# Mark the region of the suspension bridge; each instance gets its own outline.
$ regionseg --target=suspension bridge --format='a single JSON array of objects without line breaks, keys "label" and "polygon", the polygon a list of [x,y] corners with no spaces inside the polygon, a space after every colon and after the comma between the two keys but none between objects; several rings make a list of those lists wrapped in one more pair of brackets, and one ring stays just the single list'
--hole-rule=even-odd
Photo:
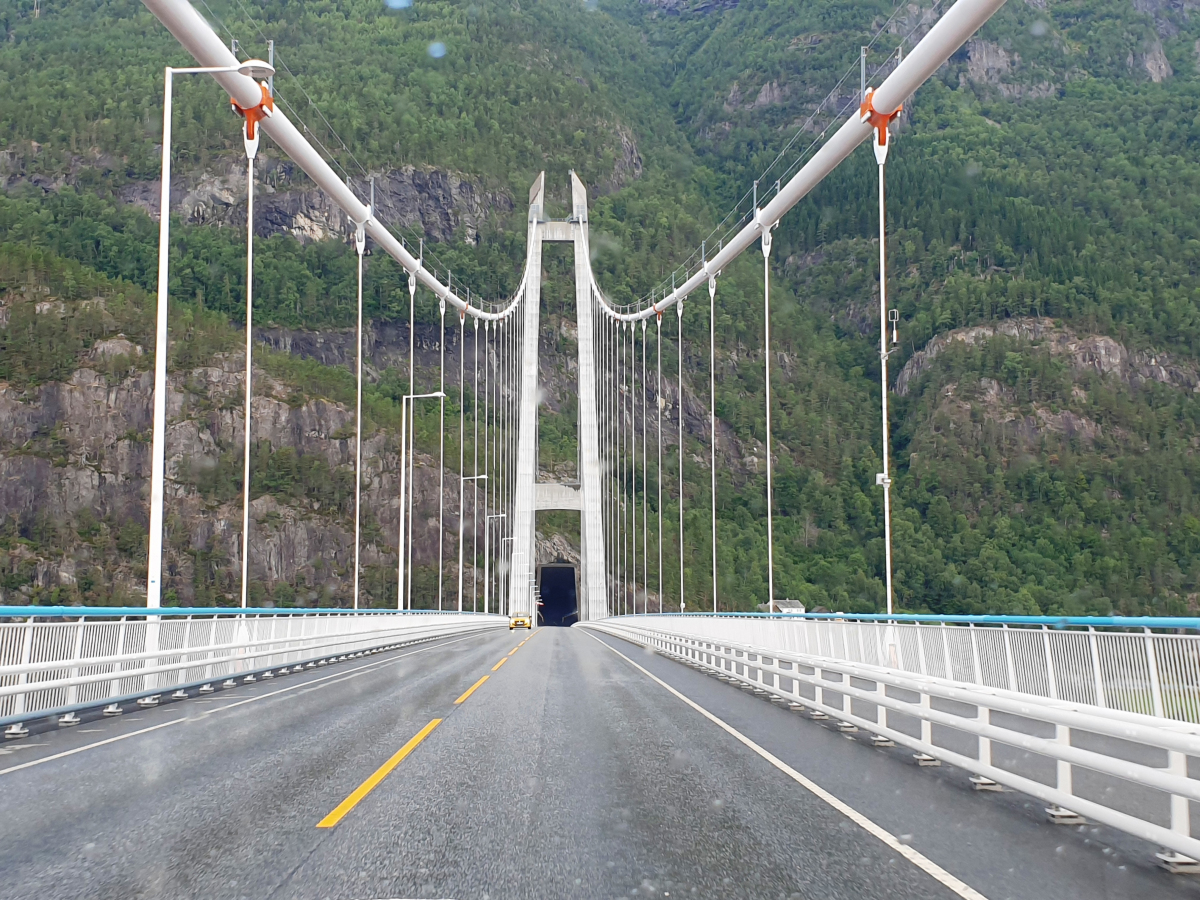
[{"label": "suspension bridge", "polygon": [[[368,239],[409,273],[411,374],[416,291],[430,291],[440,306],[438,389],[410,389],[403,402],[395,610],[360,608],[358,496],[352,609],[274,610],[248,607],[249,495],[242,515],[242,606],[218,610],[162,608],[170,220],[161,218],[147,604],[127,609],[6,607],[0,610],[0,776],[6,813],[0,825],[0,896],[899,897],[1196,897],[1200,852],[1191,814],[1200,792],[1200,620],[918,616],[893,612],[889,530],[886,612],[876,615],[718,613],[714,555],[711,612],[689,608],[681,562],[678,609],[666,608],[664,549],[684,545],[684,300],[706,290],[711,309],[723,270],[756,247],[763,257],[765,350],[770,351],[771,230],[833,169],[869,140],[878,166],[880,330],[885,527],[890,515],[887,439],[888,329],[884,183],[891,122],[907,99],[1002,5],[1002,0],[958,0],[873,90],[863,82],[857,104],[792,178],[753,198],[753,213],[643,303],[609,299],[591,271],[587,189],[572,174],[568,216],[549,217],[544,174],[529,189],[525,266],[516,292],[503,303],[481,303],[380,220],[366,184],[361,198],[273,101],[273,60],[240,60],[186,0],[143,0],[197,64],[166,70],[161,210],[170,210],[172,78],[210,74],[244,119],[248,189],[245,484],[252,427],[253,190],[260,135],[266,135],[348,214],[359,260],[357,465],[361,470],[362,266]],[[577,336],[578,468],[572,483],[547,483],[538,469],[539,341],[544,243],[572,245]],[[416,406],[435,400],[440,410],[438,596],[413,598],[414,511]],[[580,566],[567,575],[538,564],[536,515],[559,509],[580,513]],[[447,422],[446,328],[459,329],[458,389],[467,385],[465,344],[474,342],[474,455],[467,475],[464,413]],[[770,352],[764,352],[768,547],[772,554]],[[458,433],[458,509],[445,510],[446,434]],[[465,552],[468,489],[484,552]],[[678,498],[678,521],[664,521],[664,491]],[[670,453],[678,454],[679,484],[669,484]],[[515,618],[532,618],[530,631],[510,629]]]}]

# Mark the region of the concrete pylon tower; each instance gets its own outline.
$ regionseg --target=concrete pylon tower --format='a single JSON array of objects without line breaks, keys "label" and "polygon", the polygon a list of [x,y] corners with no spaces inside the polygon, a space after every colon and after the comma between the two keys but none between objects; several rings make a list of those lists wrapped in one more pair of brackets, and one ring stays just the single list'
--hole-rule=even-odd
[{"label": "concrete pylon tower", "polygon": [[[593,339],[594,329],[590,266],[586,189],[572,171],[572,214],[565,220],[549,220],[544,213],[544,173],[532,184],[530,197],[521,361],[521,386],[515,484],[513,559],[509,577],[510,615],[534,614],[531,584],[536,577],[535,532],[537,510],[575,510],[581,512],[582,570],[579,574],[579,620],[588,621],[608,615],[599,451],[599,434],[596,405],[597,389]],[[578,402],[579,486],[538,482],[538,426],[540,297],[543,241],[571,242],[574,246],[578,339]]]},{"label": "concrete pylon tower", "polygon": [[608,616],[607,601],[604,529],[602,511],[601,475],[597,402],[598,396],[595,357],[592,286],[586,189],[573,171],[571,175],[574,230],[574,256],[578,357],[578,429],[581,506],[581,573],[580,620],[592,620]]},{"label": "concrete pylon tower", "polygon": [[514,489],[512,562],[509,568],[509,615],[530,615],[534,613],[531,580],[535,574],[535,487],[538,464],[538,431],[537,414],[539,389],[538,364],[542,256],[541,237],[544,215],[544,172],[539,174],[530,190],[527,235],[526,275],[520,355],[520,404],[518,414],[517,453]]}]

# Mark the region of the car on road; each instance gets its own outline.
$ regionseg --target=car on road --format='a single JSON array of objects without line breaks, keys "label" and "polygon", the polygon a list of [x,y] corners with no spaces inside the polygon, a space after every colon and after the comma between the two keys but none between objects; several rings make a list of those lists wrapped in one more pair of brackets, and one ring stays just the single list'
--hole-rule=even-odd
[{"label": "car on road", "polygon": [[527,615],[518,615],[510,617],[510,631],[511,631],[518,627],[532,629],[532,618]]}]

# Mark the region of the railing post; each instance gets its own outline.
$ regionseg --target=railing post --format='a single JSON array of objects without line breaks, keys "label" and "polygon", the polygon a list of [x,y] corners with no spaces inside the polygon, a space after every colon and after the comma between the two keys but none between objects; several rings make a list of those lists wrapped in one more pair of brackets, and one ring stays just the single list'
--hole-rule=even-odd
[{"label": "railing post", "polygon": [[1096,698],[1096,705],[1102,708],[1108,708],[1103,687],[1102,671],[1100,664],[1097,636],[1094,627],[1088,625],[1089,649],[1091,658]]},{"label": "railing post", "polygon": [[[31,661],[34,621],[31,617],[26,624],[23,637],[21,663],[26,669],[19,677],[18,684],[28,685],[28,667]],[[28,690],[15,696],[13,714],[21,714],[27,711]]]},{"label": "railing post", "polygon": [[1008,689],[1014,691],[1018,690],[1018,685],[1012,652],[1010,638],[1010,630],[1008,624],[1004,623],[1002,629],[1004,643],[1008,683]]},{"label": "railing post", "polygon": [[984,685],[984,680],[978,643],[978,632],[973,622],[968,624],[968,632],[970,636],[972,651],[974,674],[975,684]]},{"label": "railing post", "polygon": [[1144,631],[1144,638],[1152,701],[1153,715],[1163,717],[1165,713],[1156,657],[1156,653],[1153,641],[1153,636],[1148,626]]},{"label": "railing post", "polygon": [[77,680],[80,674],[80,661],[82,650],[84,617],[80,616],[76,626],[72,661],[76,664],[71,668],[72,678],[77,682],[72,684],[68,692],[67,705],[73,705],[79,702],[79,687]]},{"label": "railing post", "polygon": [[1044,653],[1046,664],[1049,690],[1051,699],[1059,699],[1051,649],[1050,646],[1050,633],[1047,627],[1043,625],[1041,631],[1043,638]]},{"label": "railing post", "polygon": [[928,670],[923,637],[920,624],[914,623],[912,627],[916,636],[918,655],[919,674],[926,676],[930,674]]},{"label": "railing post", "polygon": [[[1190,803],[1189,798],[1172,793],[1170,797],[1170,827],[1172,831],[1187,836],[1191,837],[1190,812]],[[1177,751],[1168,751],[1168,762],[1167,771],[1181,778],[1188,778],[1187,754]]]},{"label": "railing post", "polygon": [[[921,717],[921,740],[927,746],[932,746],[932,722],[926,717]],[[919,705],[925,710],[931,709],[931,696],[926,692],[922,691]]]},{"label": "railing post", "polygon": [[954,680],[958,680],[955,675],[948,637],[948,624],[943,620],[941,627],[942,644],[944,657],[944,677]]},{"label": "railing post", "polygon": [[[130,623],[127,616],[122,616],[119,621],[119,630],[117,656],[121,657],[125,656],[126,640],[129,630]],[[114,666],[114,672],[119,676],[110,682],[110,691],[109,698],[120,696],[121,692],[120,686],[123,679],[121,675],[126,671],[123,663],[117,662]]]},{"label": "railing post", "polygon": [[[1067,795],[1073,796],[1072,764],[1059,758],[1056,762],[1056,788]],[[1070,746],[1070,727],[1062,724],[1055,724],[1055,741],[1065,746]]]}]

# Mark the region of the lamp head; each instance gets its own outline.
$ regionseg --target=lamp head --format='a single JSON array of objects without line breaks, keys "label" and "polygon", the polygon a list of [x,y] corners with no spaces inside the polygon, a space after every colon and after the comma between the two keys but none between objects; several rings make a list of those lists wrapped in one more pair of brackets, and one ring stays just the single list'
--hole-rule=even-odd
[{"label": "lamp head", "polygon": [[269,63],[258,59],[252,59],[244,62],[239,65],[236,71],[240,74],[250,77],[256,80],[260,80],[272,77],[275,73],[275,67]]}]

